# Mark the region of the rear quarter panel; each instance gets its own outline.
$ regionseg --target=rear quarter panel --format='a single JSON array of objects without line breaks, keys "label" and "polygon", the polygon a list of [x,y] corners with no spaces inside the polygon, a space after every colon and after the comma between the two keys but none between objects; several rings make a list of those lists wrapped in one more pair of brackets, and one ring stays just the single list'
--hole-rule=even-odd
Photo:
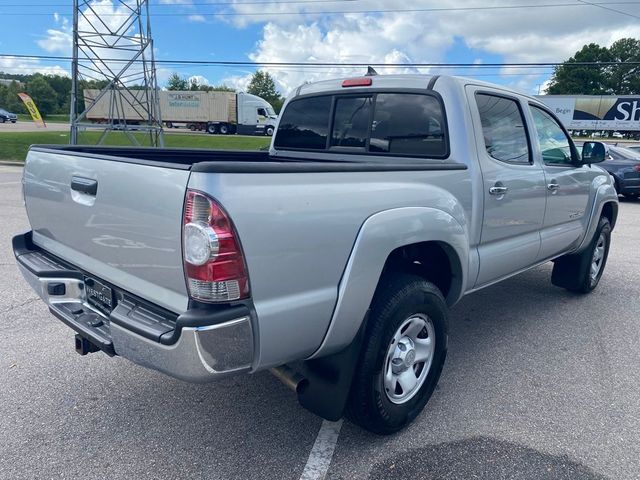
[{"label": "rear quarter panel", "polygon": [[[251,174],[222,174],[192,173],[188,187],[212,194],[224,207],[235,224],[244,251],[249,272],[252,296],[259,321],[254,327],[258,333],[258,353],[253,368],[262,368],[308,357],[319,348],[329,327],[338,297],[339,285],[361,228],[368,218],[381,212],[408,207],[428,207],[454,219],[461,229],[467,230],[472,198],[472,191],[468,170],[452,171],[354,172]],[[387,254],[379,250],[372,262],[372,274],[383,265]],[[364,300],[364,311],[355,309],[353,321],[360,323],[371,298]],[[430,226],[415,224],[427,234]],[[410,226],[415,219],[405,218]],[[350,338],[345,336],[344,341],[349,344]]]}]

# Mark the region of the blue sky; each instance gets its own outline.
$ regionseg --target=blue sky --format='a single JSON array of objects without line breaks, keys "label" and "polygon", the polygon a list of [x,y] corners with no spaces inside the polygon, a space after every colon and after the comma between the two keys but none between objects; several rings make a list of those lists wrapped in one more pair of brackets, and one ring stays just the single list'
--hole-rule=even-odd
[{"label": "blue sky", "polygon": [[[552,62],[565,60],[585,43],[593,42],[606,45],[626,36],[640,37],[640,22],[628,14],[640,11],[640,2],[601,1],[597,7],[575,0],[545,0],[541,2],[522,0],[467,0],[463,2],[448,0],[415,0],[411,3],[398,0],[306,1],[276,0],[151,0],[152,26],[157,59],[166,60],[248,60],[257,62],[474,63],[477,67],[443,71],[402,67],[379,69],[380,73],[449,73],[475,77],[534,93],[548,80],[550,69],[483,69],[482,64],[505,62]],[[70,0],[0,0],[3,33],[0,43],[1,54],[69,55],[71,50],[70,19]],[[158,65],[158,76],[162,87],[172,70],[186,77],[196,76],[203,82],[244,88],[254,67],[179,66]],[[302,82],[361,73],[362,69],[332,68],[268,68],[284,95]],[[0,57],[0,70],[12,72],[69,72],[67,61],[28,61]],[[112,14],[119,11],[113,0],[94,0],[93,4],[106,20],[119,21]]]}]

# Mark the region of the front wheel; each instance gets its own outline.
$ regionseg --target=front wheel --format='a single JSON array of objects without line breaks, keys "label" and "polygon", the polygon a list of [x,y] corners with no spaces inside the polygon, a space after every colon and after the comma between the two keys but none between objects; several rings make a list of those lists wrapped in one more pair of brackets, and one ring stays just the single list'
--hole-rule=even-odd
[{"label": "front wheel", "polygon": [[566,255],[555,260],[552,275],[552,284],[577,293],[589,293],[597,287],[605,268],[608,256],[611,238],[611,226],[607,217],[601,217],[594,235],[588,247],[582,252],[578,254]]},{"label": "front wheel", "polygon": [[274,127],[272,126],[267,126],[265,130],[265,134],[268,136],[272,136],[274,133]]},{"label": "front wheel", "polygon": [[355,423],[366,429],[379,434],[391,434],[408,425],[422,410],[434,391],[445,361],[447,348],[447,306],[438,288],[419,277],[405,274],[397,274],[381,282],[374,298],[358,365],[354,376],[347,407],[347,416]]}]

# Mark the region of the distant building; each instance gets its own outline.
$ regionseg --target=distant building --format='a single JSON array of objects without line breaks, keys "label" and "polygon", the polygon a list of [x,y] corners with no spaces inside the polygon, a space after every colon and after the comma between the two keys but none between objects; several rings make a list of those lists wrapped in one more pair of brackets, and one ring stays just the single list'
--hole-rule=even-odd
[{"label": "distant building", "polygon": [[0,85],[6,86],[10,86],[12,82],[16,81],[18,84],[18,85],[22,87],[23,86],[22,82],[20,82],[16,80],[10,79],[6,79],[0,78]]}]

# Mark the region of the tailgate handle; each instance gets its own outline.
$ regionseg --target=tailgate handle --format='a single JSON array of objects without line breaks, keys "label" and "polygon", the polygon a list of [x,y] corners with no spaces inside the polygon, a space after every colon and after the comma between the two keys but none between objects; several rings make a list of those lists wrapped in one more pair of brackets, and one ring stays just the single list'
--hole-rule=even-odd
[{"label": "tailgate handle", "polygon": [[71,183],[71,189],[85,194],[94,196],[97,194],[97,190],[98,184],[97,180],[77,176],[73,176]]}]

